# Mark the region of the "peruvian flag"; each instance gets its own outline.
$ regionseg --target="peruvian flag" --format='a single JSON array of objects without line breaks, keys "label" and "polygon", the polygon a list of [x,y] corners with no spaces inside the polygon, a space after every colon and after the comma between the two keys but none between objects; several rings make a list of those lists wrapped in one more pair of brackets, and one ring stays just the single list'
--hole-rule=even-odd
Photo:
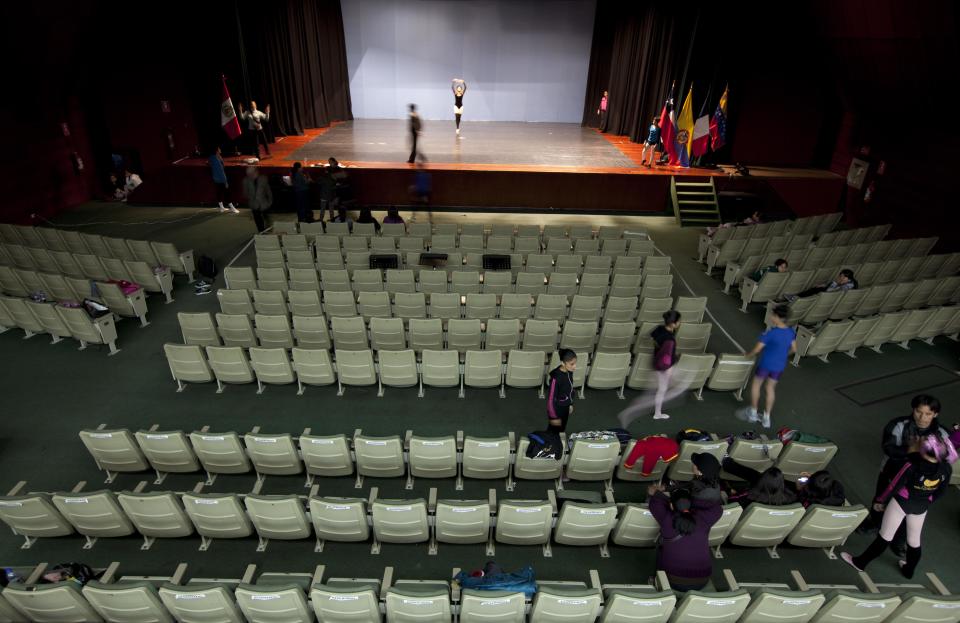
[{"label": "peruvian flag", "polygon": [[709,130],[709,115],[703,115],[694,122],[692,149],[693,156],[700,156],[706,153],[708,148],[710,135]]},{"label": "peruvian flag", "polygon": [[235,139],[240,136],[241,131],[238,119],[236,115],[224,77],[222,77],[222,101],[220,110],[221,120],[221,124],[225,132],[231,139]]}]

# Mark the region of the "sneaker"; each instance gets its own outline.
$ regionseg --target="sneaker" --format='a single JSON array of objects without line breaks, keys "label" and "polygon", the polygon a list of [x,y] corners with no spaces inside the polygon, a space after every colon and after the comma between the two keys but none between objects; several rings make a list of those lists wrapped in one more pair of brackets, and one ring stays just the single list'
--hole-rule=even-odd
[{"label": "sneaker", "polygon": [[758,417],[757,410],[750,406],[748,406],[743,408],[736,411],[735,415],[738,419],[749,422],[754,422],[758,421]]},{"label": "sneaker", "polygon": [[224,213],[228,211],[228,209],[224,206],[222,202],[220,203],[219,204],[219,212]]},{"label": "sneaker", "polygon": [[664,419],[668,419],[671,417],[667,414],[663,413],[653,414],[653,419],[657,420]]},{"label": "sneaker", "polygon": [[211,288],[207,288],[205,289],[197,289],[194,294],[198,296],[210,294],[213,292]]},{"label": "sneaker", "polygon": [[229,208],[229,212],[230,212],[234,214],[239,214],[239,210],[234,206],[232,204]]},{"label": "sneaker", "polygon": [[768,430],[771,426],[771,415],[767,412],[762,413],[762,426]]},{"label": "sneaker", "polygon": [[459,137],[460,133],[460,129],[458,127],[456,130],[456,133]]},{"label": "sneaker", "polygon": [[865,571],[858,567],[855,563],[851,554],[847,552],[843,552],[839,555],[841,559],[848,564],[859,571]]}]

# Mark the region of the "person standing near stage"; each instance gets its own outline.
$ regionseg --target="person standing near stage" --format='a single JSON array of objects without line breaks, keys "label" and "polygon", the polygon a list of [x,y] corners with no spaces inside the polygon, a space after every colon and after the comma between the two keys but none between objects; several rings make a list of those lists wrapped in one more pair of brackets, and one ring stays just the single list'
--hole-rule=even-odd
[{"label": "person standing near stage", "polygon": [[270,104],[266,106],[264,111],[259,111],[255,101],[251,101],[251,111],[244,111],[242,103],[239,103],[240,117],[248,121],[248,130],[250,131],[252,144],[252,155],[258,158],[260,157],[259,149],[261,142],[267,156],[270,155],[267,138],[263,128],[264,123],[269,122],[270,116]]},{"label": "person standing near stage", "polygon": [[265,176],[261,176],[257,167],[253,166],[248,166],[243,184],[245,197],[256,224],[258,233],[262,233],[266,228],[264,214],[272,205],[273,197],[269,182]]},{"label": "person standing near stage", "polygon": [[661,136],[660,121],[658,117],[654,117],[648,130],[648,135],[643,145],[641,156],[641,165],[643,165],[645,160],[649,158],[646,166],[652,168],[655,162],[655,152]]},{"label": "person standing near stage", "polygon": [[466,91],[467,86],[464,80],[456,77],[452,82],[452,89],[455,97],[454,114],[455,112],[456,133],[459,138],[460,132],[461,117],[463,112],[463,97]]},{"label": "person standing near stage", "polygon": [[301,162],[295,162],[292,168],[291,177],[291,185],[293,189],[294,201],[296,208],[299,222],[308,223],[313,222],[313,215],[310,203],[310,180],[303,170]]},{"label": "person standing near stage", "polygon": [[415,162],[418,152],[417,148],[419,135],[422,127],[421,121],[417,111],[416,105],[411,103],[409,106],[409,121],[408,125],[411,136],[412,146],[410,155],[407,162],[411,164]]},{"label": "person standing near stage", "polygon": [[604,90],[597,110],[598,120],[598,130],[602,132],[606,131],[607,110],[608,102],[608,91]]},{"label": "person standing near stage", "polygon": [[238,211],[231,199],[231,194],[229,188],[229,183],[225,172],[225,168],[219,145],[209,157],[209,164],[213,181],[215,186],[220,213],[231,212],[235,214],[239,212]]}]

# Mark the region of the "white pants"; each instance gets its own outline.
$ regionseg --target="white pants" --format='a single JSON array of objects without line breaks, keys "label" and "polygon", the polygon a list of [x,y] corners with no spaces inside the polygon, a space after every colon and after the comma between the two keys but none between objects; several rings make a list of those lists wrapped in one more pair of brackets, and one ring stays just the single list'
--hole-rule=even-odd
[{"label": "white pants", "polygon": [[674,378],[674,367],[664,371],[657,371],[657,388],[656,393],[646,392],[635,400],[625,409],[618,414],[618,418],[623,428],[627,428],[631,422],[651,407],[654,407],[654,414],[662,414],[662,405],[687,391],[692,381],[691,374],[685,374]]},{"label": "white pants", "polygon": [[917,514],[906,514],[895,498],[891,498],[885,509],[879,534],[886,541],[892,541],[902,522],[906,520],[906,540],[909,547],[917,548],[921,547],[921,538],[922,528],[927,513]]}]

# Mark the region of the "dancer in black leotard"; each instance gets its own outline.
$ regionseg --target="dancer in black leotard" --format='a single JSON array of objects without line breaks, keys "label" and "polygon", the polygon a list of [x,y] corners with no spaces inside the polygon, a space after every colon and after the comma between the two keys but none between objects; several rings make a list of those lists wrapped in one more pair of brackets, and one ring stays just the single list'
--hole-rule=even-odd
[{"label": "dancer in black leotard", "polygon": [[456,134],[460,136],[460,124],[463,111],[463,97],[468,87],[463,79],[453,79],[452,84],[452,88],[455,98],[455,104],[454,108],[456,124]]}]

